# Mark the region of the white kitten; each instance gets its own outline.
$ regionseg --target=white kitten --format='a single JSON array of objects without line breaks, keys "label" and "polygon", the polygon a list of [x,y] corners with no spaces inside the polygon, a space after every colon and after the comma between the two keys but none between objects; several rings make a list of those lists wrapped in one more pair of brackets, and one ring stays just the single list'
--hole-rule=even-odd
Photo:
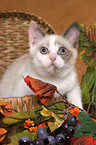
[{"label": "white kitten", "polygon": [[[6,71],[2,78],[1,82],[0,91],[0,96],[3,97],[14,97],[19,96],[30,95],[35,94],[29,88],[24,81],[22,77],[22,74],[25,78],[25,76],[30,75],[30,76],[55,85],[60,93],[64,95],[65,93],[67,96],[68,101],[70,101],[74,104],[82,108],[81,95],[81,91],[78,83],[77,74],[76,74],[74,66],[76,61],[77,56],[77,52],[79,36],[79,28],[77,22],[75,22],[61,35],[63,36],[53,35],[48,35],[43,31],[41,29],[35,22],[31,22],[29,28],[29,35],[30,53],[22,56],[14,61],[9,67]],[[58,96],[55,92],[55,97],[59,97]]]}]

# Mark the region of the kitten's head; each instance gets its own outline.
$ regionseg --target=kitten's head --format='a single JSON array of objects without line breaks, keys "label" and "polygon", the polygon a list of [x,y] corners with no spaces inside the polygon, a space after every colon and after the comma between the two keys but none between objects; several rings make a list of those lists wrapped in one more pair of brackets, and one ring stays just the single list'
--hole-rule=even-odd
[{"label": "kitten's head", "polygon": [[77,52],[79,36],[80,30],[79,32],[79,27],[77,22],[74,22],[61,36],[57,35],[49,35],[44,32],[35,22],[31,22],[29,28],[29,37],[30,51],[30,55],[32,59],[32,63],[37,73],[47,76],[58,75],[58,76],[62,74],[64,75],[66,74],[73,68],[76,61],[77,56]]}]

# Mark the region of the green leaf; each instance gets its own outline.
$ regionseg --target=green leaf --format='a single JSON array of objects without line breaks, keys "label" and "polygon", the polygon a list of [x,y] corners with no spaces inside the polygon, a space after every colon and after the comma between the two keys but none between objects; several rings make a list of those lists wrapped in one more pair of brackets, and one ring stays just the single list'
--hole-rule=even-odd
[{"label": "green leaf", "polygon": [[[96,69],[91,67],[88,67],[85,75],[82,76],[81,85],[82,94],[82,98],[83,104],[87,104],[91,102],[92,101],[93,91],[96,79]],[[94,94],[94,97],[95,97],[94,100],[95,102],[96,98],[96,95]],[[96,93],[96,88],[95,91],[94,93],[95,93]]]},{"label": "green leaf", "polygon": [[81,128],[77,129],[73,135],[73,137],[80,138],[82,136],[88,136],[92,133],[88,132],[85,132],[87,133],[83,132],[83,127],[79,127]]},{"label": "green leaf", "polygon": [[16,124],[24,120],[31,119],[35,117],[35,112],[33,111],[22,111],[17,113],[16,113],[11,116],[5,117],[3,118],[3,122],[6,124],[11,125],[12,124]]},{"label": "green leaf", "polygon": [[79,56],[79,57],[83,59],[84,63],[89,66],[95,67],[96,65],[96,22],[95,24],[87,26],[84,24],[79,24],[80,30],[79,46],[78,50]]},{"label": "green leaf", "polygon": [[3,119],[3,123],[7,124],[8,125],[12,125],[10,124],[14,125],[12,124],[18,124],[18,123],[22,121],[20,120],[14,119],[9,117],[4,117]]},{"label": "green leaf", "polygon": [[96,126],[94,122],[93,121],[86,112],[82,111],[78,114],[78,117],[82,125],[82,127],[81,127],[75,131],[74,135],[72,136],[78,138],[82,136],[89,136],[91,134],[96,132]]},{"label": "green leaf", "polygon": [[58,112],[62,111],[61,112],[67,108],[68,108],[68,104],[66,104],[62,101],[57,102],[56,104],[52,105],[49,107],[48,108],[49,110],[55,113],[55,112],[60,111]]},{"label": "green leaf", "polygon": [[[27,130],[26,130],[22,132],[14,135],[15,136],[10,137],[11,139],[12,145],[15,144],[13,145],[18,145],[18,140],[21,138],[19,137],[26,136],[32,139],[33,141],[37,136],[36,132],[31,133]],[[10,143],[10,145],[11,145],[11,144]]]}]

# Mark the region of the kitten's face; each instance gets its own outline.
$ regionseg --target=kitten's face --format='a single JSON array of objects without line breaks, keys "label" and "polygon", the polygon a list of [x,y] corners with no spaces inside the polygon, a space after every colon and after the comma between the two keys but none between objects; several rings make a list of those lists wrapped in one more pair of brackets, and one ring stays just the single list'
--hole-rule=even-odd
[{"label": "kitten's face", "polygon": [[51,35],[44,37],[33,49],[32,47],[31,56],[33,57],[32,61],[34,62],[36,69],[38,72],[39,73],[43,71],[43,72],[55,75],[55,73],[58,73],[62,71],[62,70],[71,69],[73,66],[75,62],[77,56],[77,52],[76,49],[72,49],[71,47],[72,47],[67,40],[66,40],[60,36],[56,35]]},{"label": "kitten's face", "polygon": [[[29,31],[30,52],[30,56],[32,57],[32,62],[34,69],[35,67],[36,72],[42,75],[50,75],[48,76],[54,75],[54,76],[58,74],[58,76],[62,73],[64,73],[70,71],[74,66],[76,60],[77,54],[77,49],[73,48],[71,41],[73,41],[73,39],[71,40],[66,40],[68,39],[62,36],[54,35],[48,35],[44,33],[41,29],[36,27],[36,24],[32,30],[34,35],[31,35]],[[30,32],[30,27],[29,30]],[[32,41],[33,40],[35,41]]]}]

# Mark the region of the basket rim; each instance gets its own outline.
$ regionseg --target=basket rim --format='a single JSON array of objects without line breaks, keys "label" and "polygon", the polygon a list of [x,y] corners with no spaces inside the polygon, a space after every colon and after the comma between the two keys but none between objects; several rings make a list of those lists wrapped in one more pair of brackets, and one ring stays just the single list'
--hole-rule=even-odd
[{"label": "basket rim", "polygon": [[29,12],[19,11],[13,10],[15,11],[0,11],[0,19],[3,19],[1,18],[5,19],[12,18],[16,18],[27,21],[34,21],[38,22],[39,25],[43,26],[43,24],[45,29],[47,27],[50,31],[51,29],[51,33],[54,34],[55,32],[53,28],[53,26],[52,26],[45,20],[41,17],[39,17],[39,16]]}]

